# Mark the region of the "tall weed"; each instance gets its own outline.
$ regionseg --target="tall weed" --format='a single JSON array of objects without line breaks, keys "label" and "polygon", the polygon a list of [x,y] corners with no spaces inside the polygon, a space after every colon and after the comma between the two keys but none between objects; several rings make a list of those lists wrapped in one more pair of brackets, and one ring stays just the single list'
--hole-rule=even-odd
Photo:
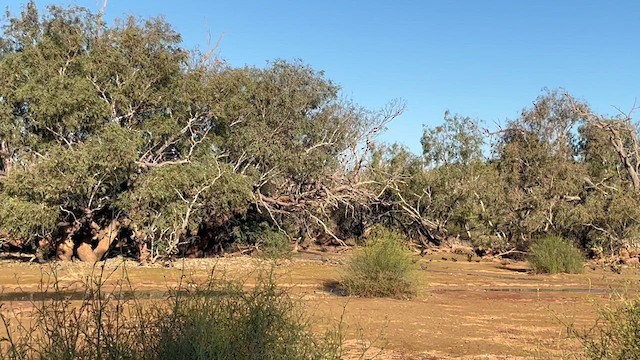
[{"label": "tall weed", "polygon": [[125,274],[124,280],[108,281],[113,272],[106,273],[103,266],[97,274],[80,283],[64,284],[59,280],[55,269],[42,279],[36,300],[31,303],[33,310],[29,319],[18,319],[9,313],[6,304],[0,304],[0,316],[6,336],[0,340],[0,359],[16,360],[43,359],[62,360],[83,359],[112,360],[140,359],[147,360],[214,359],[339,359],[341,354],[342,336],[338,330],[329,332],[323,337],[312,332],[310,321],[287,290],[277,287],[273,272],[265,272],[258,276],[255,286],[246,287],[242,282],[215,279],[213,273],[207,281],[197,286],[183,280],[163,299],[141,300]]}]

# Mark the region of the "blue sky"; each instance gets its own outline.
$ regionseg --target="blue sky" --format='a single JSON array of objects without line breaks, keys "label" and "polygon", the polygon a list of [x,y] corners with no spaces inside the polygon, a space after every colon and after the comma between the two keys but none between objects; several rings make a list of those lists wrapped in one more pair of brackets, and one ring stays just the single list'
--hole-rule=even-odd
[{"label": "blue sky", "polygon": [[[205,46],[209,32],[214,39],[224,34],[219,50],[221,57],[233,65],[264,65],[272,59],[302,59],[341,86],[344,95],[369,108],[380,108],[391,99],[402,98],[408,103],[407,111],[389,127],[381,140],[401,143],[420,153],[419,141],[423,126],[440,124],[444,110],[482,120],[488,127],[516,116],[539,95],[544,87],[563,87],[576,97],[586,100],[599,113],[616,113],[614,106],[629,110],[640,93],[640,1],[548,0],[425,1],[418,0],[378,1],[333,0],[317,1],[287,0],[177,1],[109,0],[106,14],[108,19],[130,14],[146,17],[162,15],[183,35],[185,47]],[[36,4],[43,6],[50,3],[79,5],[98,10],[102,0],[40,1]],[[0,4],[17,11],[25,1],[3,0]]]}]

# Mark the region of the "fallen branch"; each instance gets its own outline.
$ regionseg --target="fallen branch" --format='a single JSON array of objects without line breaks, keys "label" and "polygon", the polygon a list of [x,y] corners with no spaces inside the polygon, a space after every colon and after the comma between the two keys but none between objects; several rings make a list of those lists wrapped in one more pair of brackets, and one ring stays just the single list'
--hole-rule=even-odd
[{"label": "fallen branch", "polygon": [[0,259],[5,260],[16,260],[34,262],[32,261],[36,260],[36,254],[31,254],[18,252],[0,252]]},{"label": "fallen branch", "polygon": [[512,254],[513,253],[526,255],[528,252],[518,250],[514,249],[512,249],[495,255],[493,256],[497,258],[499,257],[503,257],[506,255]]}]

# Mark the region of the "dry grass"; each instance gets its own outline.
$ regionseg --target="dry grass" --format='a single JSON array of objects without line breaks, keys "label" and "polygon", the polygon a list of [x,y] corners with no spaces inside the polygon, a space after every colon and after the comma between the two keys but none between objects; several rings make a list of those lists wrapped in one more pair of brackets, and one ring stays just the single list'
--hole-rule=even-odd
[{"label": "dry grass", "polygon": [[128,359],[171,360],[184,359],[336,359],[340,357],[342,338],[339,331],[328,331],[323,338],[312,333],[309,320],[300,309],[297,302],[287,291],[276,286],[273,271],[260,272],[255,285],[248,290],[238,281],[215,280],[213,273],[206,282],[195,284],[184,277],[168,294],[165,299],[156,301],[140,301],[127,277],[108,283],[110,277],[116,270],[107,271],[102,266],[84,281],[64,285],[59,281],[55,267],[43,276],[38,293],[40,298],[32,301],[32,322],[12,322],[4,311],[0,315],[7,336],[0,340],[0,359],[22,360],[29,359],[94,359],[103,360]]}]

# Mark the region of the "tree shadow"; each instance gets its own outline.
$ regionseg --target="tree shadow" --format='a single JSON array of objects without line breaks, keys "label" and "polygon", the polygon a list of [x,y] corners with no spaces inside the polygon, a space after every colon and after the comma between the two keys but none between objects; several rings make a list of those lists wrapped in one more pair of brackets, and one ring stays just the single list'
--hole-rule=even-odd
[{"label": "tree shadow", "polygon": [[495,266],[500,269],[509,271],[513,272],[522,273],[530,273],[532,269],[520,267],[514,267],[507,265],[497,265],[499,266]]},{"label": "tree shadow", "polygon": [[344,297],[347,296],[347,292],[345,290],[341,285],[339,281],[333,280],[328,280],[323,282],[322,286],[322,290],[333,295]]}]

